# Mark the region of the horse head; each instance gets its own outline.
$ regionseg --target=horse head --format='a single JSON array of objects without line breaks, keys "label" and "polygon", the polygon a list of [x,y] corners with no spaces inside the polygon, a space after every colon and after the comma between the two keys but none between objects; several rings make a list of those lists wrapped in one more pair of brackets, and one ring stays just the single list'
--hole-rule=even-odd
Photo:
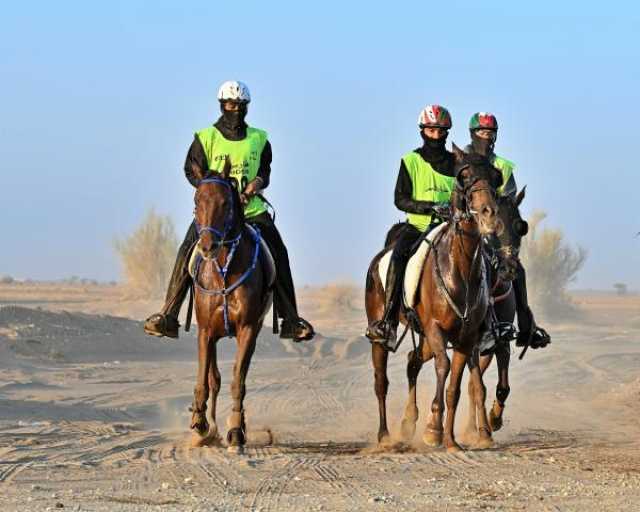
[{"label": "horse head", "polygon": [[528,224],[520,215],[519,207],[525,196],[526,186],[515,197],[509,196],[501,196],[498,200],[499,210],[498,214],[500,223],[502,227],[494,238],[490,239],[489,243],[498,255],[498,269],[499,275],[502,280],[510,281],[515,279],[520,264],[519,257],[519,253],[522,239],[528,232]]},{"label": "horse head", "polygon": [[497,233],[501,227],[498,221],[498,205],[496,199],[496,189],[502,185],[502,176],[499,170],[495,168],[487,158],[476,155],[467,155],[454,144],[453,151],[456,161],[456,187],[452,196],[452,205],[455,221],[475,221],[480,235],[492,235]]},{"label": "horse head", "polygon": [[194,174],[198,180],[198,185],[194,196],[195,206],[194,214],[196,227],[199,237],[199,246],[205,258],[215,257],[221,248],[236,241],[240,234],[240,230],[244,223],[243,209],[241,203],[235,180],[230,178],[231,164],[227,157],[222,172],[205,171],[194,163],[192,167]]}]

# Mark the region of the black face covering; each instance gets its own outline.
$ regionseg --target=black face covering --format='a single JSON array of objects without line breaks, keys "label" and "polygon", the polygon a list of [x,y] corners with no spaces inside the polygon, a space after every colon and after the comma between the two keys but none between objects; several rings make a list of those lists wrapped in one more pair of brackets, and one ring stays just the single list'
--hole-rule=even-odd
[{"label": "black face covering", "polygon": [[241,104],[238,111],[233,111],[225,110],[223,105],[221,102],[221,109],[222,115],[214,125],[222,132],[223,136],[229,140],[243,140],[246,136],[246,130],[247,126],[245,122],[245,118],[247,114],[247,108],[246,104]]},{"label": "black face covering", "polygon": [[423,145],[418,152],[436,171],[449,176],[452,171],[453,162],[452,155],[446,149],[445,144],[446,146],[447,134],[439,139],[435,139],[428,137],[421,131],[420,134],[423,140]]},{"label": "black face covering", "polygon": [[484,139],[477,136],[474,131],[471,131],[471,144],[474,152],[480,155],[488,157],[492,155],[494,150],[495,142],[495,136],[492,141],[492,139]]}]

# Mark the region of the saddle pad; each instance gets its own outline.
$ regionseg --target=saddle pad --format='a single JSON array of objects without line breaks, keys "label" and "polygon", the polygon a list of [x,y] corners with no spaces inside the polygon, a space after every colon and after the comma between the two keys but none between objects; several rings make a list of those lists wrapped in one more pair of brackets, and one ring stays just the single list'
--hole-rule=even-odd
[{"label": "saddle pad", "polygon": [[[268,283],[268,287],[272,287],[275,281],[276,274],[275,267],[275,263],[271,252],[264,238],[260,238],[260,243],[261,245],[259,259],[264,271],[266,275],[266,282]],[[201,254],[201,250],[199,242],[194,245],[188,264],[188,271],[193,279],[195,276],[196,266],[198,258]],[[253,233],[255,233],[255,229],[250,225],[246,223],[246,227]]]},{"label": "saddle pad", "polygon": [[[427,254],[430,247],[427,240],[431,241],[447,226],[448,222],[444,222],[432,230],[422,242],[408,261],[407,266],[405,271],[403,293],[404,302],[407,307],[414,307],[416,299],[416,294],[422,271]],[[384,289],[386,283],[386,278],[391,260],[392,250],[388,250],[380,260],[378,264],[379,275]]]}]

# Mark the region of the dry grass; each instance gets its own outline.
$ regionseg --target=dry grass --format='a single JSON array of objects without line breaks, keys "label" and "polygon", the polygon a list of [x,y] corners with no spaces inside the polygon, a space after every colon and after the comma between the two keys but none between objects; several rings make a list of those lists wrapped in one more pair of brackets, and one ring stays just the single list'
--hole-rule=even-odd
[{"label": "dry grass", "polygon": [[165,291],[174,263],[178,242],[173,221],[167,216],[158,215],[152,208],[146,215],[137,229],[129,236],[122,240],[118,239],[114,240],[114,247],[120,258],[124,273],[127,290],[133,296],[149,298],[162,296]]},{"label": "dry grass", "polygon": [[567,292],[568,285],[575,280],[577,274],[586,261],[587,251],[581,247],[574,248],[566,243],[562,230],[549,228],[541,228],[540,224],[546,217],[546,213],[537,211],[533,213],[529,221],[530,228],[529,233],[522,241],[521,253],[523,264],[527,273],[527,283],[530,302],[546,316],[552,317],[560,315],[565,315],[572,310],[573,305]]}]

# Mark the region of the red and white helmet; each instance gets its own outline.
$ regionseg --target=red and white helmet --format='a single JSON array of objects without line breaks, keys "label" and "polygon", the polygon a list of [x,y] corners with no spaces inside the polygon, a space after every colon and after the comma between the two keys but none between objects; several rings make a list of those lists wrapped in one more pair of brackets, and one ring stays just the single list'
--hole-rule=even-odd
[{"label": "red and white helmet", "polygon": [[218,101],[232,101],[245,103],[249,103],[251,100],[249,89],[243,82],[237,81],[225,81],[220,87],[218,93]]},{"label": "red and white helmet", "polygon": [[432,104],[434,105],[428,105],[419,113],[418,124],[421,129],[427,127],[436,127],[450,129],[452,125],[452,122],[450,114],[447,109],[439,105]]}]

